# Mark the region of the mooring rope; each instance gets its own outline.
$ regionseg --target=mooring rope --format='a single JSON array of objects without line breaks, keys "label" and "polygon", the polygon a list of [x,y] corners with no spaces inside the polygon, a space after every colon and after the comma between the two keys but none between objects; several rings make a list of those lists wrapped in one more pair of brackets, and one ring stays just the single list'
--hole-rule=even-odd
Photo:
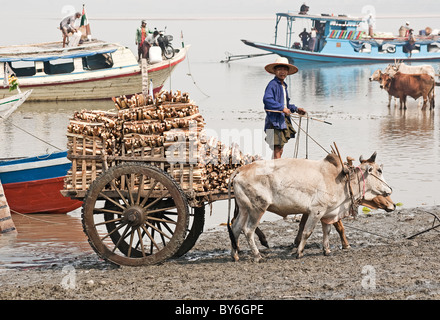
[{"label": "mooring rope", "polygon": [[34,217],[29,216],[29,215],[18,212],[12,209],[9,210],[15,214],[20,215],[29,219],[39,221],[46,223],[53,224],[62,225],[66,225],[66,223],[55,222],[49,221],[42,219]]},{"label": "mooring rope", "polygon": [[4,119],[4,118],[0,116],[1,119],[8,121],[8,123],[15,127],[16,128],[35,138],[45,143],[54,148],[60,150],[58,151],[63,151],[63,149],[56,147],[58,146],[53,145],[50,143],[42,139],[26,130],[16,125],[8,118],[9,119]]},{"label": "mooring rope", "polygon": [[201,93],[207,97],[211,97],[210,96],[203,92],[203,91],[197,84],[192,74],[190,66],[189,55],[187,50],[186,56],[187,55],[188,68],[188,72],[190,72],[186,74],[191,77],[195,86],[198,88]]}]

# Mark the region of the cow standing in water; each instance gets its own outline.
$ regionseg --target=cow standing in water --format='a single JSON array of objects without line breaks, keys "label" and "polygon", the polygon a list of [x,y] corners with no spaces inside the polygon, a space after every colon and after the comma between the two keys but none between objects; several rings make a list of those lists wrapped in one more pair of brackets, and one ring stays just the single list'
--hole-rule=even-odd
[{"label": "cow standing in water", "polygon": [[255,243],[254,234],[262,216],[267,210],[284,217],[291,214],[303,214],[307,217],[297,250],[298,258],[302,257],[306,241],[313,231],[317,223],[321,220],[323,231],[323,247],[326,254],[330,253],[329,244],[329,234],[331,225],[345,217],[352,209],[353,201],[358,203],[361,199],[372,200],[378,195],[388,196],[392,191],[384,179],[382,173],[382,167],[375,163],[376,152],[367,160],[360,159],[361,163],[358,167],[351,169],[351,174],[346,174],[338,156],[332,153],[322,160],[294,159],[283,159],[264,161],[258,161],[240,168],[231,176],[231,182],[234,186],[234,195],[238,210],[237,218],[229,229],[232,247],[231,254],[234,260],[238,261],[238,238],[242,230],[245,235],[254,256],[254,261],[259,261],[261,256]]},{"label": "cow standing in water", "polygon": [[[425,74],[430,75],[434,80],[436,75],[435,70],[432,66],[428,64],[422,65],[408,65],[402,62],[395,62],[394,64],[390,64],[383,70],[378,69],[373,73],[369,79],[371,81],[377,81],[380,83],[382,79],[382,74],[386,74],[392,78],[398,72],[405,74]],[[389,98],[388,107],[392,106],[391,105],[391,100],[393,95],[388,92]],[[433,98],[434,100],[434,95]]]},{"label": "cow standing in water", "polygon": [[400,98],[400,109],[407,109],[406,102],[407,96],[410,96],[416,100],[420,97],[423,97],[423,104],[422,109],[425,109],[429,101],[431,110],[435,107],[434,96],[435,82],[434,78],[427,74],[405,74],[398,72],[392,77],[387,74],[381,74],[380,87],[385,90],[391,95]]}]

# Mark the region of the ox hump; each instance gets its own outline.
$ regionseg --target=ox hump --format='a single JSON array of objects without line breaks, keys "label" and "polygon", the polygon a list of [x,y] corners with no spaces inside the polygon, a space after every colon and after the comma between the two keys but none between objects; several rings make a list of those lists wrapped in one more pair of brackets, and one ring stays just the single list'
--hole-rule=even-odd
[{"label": "ox hump", "polygon": [[341,167],[340,161],[337,155],[333,153],[329,153],[324,160],[325,161],[331,164],[336,167],[336,168]]}]

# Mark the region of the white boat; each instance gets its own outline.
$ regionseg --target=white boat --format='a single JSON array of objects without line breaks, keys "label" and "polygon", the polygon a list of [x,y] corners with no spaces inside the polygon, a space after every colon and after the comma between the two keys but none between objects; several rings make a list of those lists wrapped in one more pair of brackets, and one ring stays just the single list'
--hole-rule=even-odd
[{"label": "white boat", "polygon": [[30,96],[33,90],[28,90],[22,93],[21,90],[18,94],[10,96],[6,98],[0,99],[0,123],[3,119],[4,120],[22,104],[23,104],[26,99]]},{"label": "white boat", "polygon": [[[142,91],[142,76],[141,67],[138,63],[136,58],[130,49],[121,45],[94,39],[78,46],[62,48],[62,42],[58,42],[0,47],[0,83],[5,76],[4,71],[4,64],[8,63],[19,80],[20,88],[33,89],[33,93],[28,100],[39,101],[60,100],[103,99],[121,95],[127,95]],[[175,67],[185,59],[187,47],[175,50],[175,54],[173,58],[148,65],[148,80],[152,81],[155,91],[159,91]],[[9,90],[0,88],[0,99],[10,96]]]}]

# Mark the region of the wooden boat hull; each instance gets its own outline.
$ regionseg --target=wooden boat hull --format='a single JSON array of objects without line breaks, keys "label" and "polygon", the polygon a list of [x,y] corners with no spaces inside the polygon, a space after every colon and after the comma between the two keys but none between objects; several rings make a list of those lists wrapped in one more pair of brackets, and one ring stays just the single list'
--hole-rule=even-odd
[{"label": "wooden boat hull", "polygon": [[80,207],[83,202],[64,197],[60,192],[64,186],[64,178],[71,167],[71,163],[67,158],[67,151],[42,156],[0,161],[0,180],[2,183],[7,201],[12,212],[25,213],[67,213]]},{"label": "wooden boat hull", "polygon": [[[107,99],[115,96],[126,95],[142,91],[142,76],[140,67],[130,50],[126,48],[120,48],[112,53],[115,62],[112,68],[91,71],[82,69],[82,64],[80,61],[76,62],[74,72],[67,74],[48,75],[43,72],[27,77],[20,77],[19,82],[21,89],[33,89],[33,94],[27,99],[30,101],[53,101],[84,100]],[[159,92],[176,66],[185,59],[187,48],[181,48],[172,59],[156,63],[148,66],[148,79],[152,81],[153,85],[153,92]],[[7,88],[6,89],[0,88],[0,99],[11,95]]]}]

